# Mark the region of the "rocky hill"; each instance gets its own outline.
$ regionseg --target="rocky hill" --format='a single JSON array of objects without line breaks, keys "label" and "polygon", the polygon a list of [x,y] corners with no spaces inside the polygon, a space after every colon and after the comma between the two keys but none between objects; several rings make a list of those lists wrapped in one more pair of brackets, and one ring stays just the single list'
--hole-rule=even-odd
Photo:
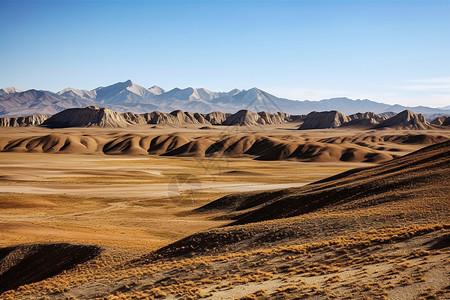
[{"label": "rocky hill", "polygon": [[51,116],[49,115],[29,115],[31,116],[17,117],[6,117],[0,118],[0,127],[19,127],[36,126],[40,125]]},{"label": "rocky hill", "polygon": [[261,112],[257,113],[247,110],[242,110],[228,117],[221,125],[233,126],[237,125],[242,126],[254,126],[259,125],[278,124],[282,124],[291,120],[288,114],[278,112],[273,114],[265,112]]},{"label": "rocky hill", "polygon": [[326,111],[324,112],[312,112],[307,115],[303,120],[303,124],[299,128],[300,130],[311,129],[316,129],[335,128],[340,126],[347,122],[351,121],[349,117],[346,116],[340,112],[336,111]]},{"label": "rocky hill", "polygon": [[378,129],[384,128],[403,129],[424,130],[432,128],[432,126],[429,122],[425,120],[424,116],[420,114],[416,114],[409,110],[405,110],[394,116],[390,118],[383,121],[374,127]]},{"label": "rocky hill", "polygon": [[117,113],[106,108],[101,108],[94,106],[90,106],[85,108],[76,108],[68,109],[54,115],[43,122],[42,126],[53,128],[76,127],[112,127],[117,128],[130,126],[131,125],[136,125],[125,119],[124,116]]}]

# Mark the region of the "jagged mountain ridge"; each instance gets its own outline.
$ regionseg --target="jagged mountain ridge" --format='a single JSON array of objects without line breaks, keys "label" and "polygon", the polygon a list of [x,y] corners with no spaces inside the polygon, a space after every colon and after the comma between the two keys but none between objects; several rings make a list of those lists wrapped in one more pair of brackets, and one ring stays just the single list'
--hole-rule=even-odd
[{"label": "jagged mountain ridge", "polygon": [[312,111],[325,111],[334,110],[339,111],[346,115],[369,111],[379,114],[389,112],[397,113],[406,109],[429,116],[431,120],[441,115],[450,114],[449,110],[421,106],[415,107],[407,107],[399,105],[391,105],[368,100],[353,100],[345,97],[328,99],[317,101],[297,101],[278,97],[257,88],[246,90],[234,89],[228,92],[215,92],[202,88],[194,88],[190,87],[183,89],[177,88],[167,91],[155,85],[147,89],[129,80],[104,87],[99,87],[93,90],[87,90],[67,88],[55,93],[48,91],[30,90],[22,92],[12,87],[0,89],[0,116],[22,116],[36,114],[53,114],[68,108],[77,108],[89,106],[100,106],[120,112],[144,113],[151,111],[172,111],[176,110],[195,111],[202,113],[209,113],[215,111],[221,111],[225,113],[233,113],[239,110],[266,111],[272,113],[280,111],[292,114],[306,114]]}]

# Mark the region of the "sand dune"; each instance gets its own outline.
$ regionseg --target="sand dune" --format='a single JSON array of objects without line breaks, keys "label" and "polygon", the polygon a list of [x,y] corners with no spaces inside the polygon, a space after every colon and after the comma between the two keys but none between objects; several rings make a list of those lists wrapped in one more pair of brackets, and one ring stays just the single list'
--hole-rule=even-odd
[{"label": "sand dune", "polygon": [[289,135],[285,136],[253,134],[236,134],[223,137],[218,135],[184,136],[180,134],[168,134],[149,136],[136,134],[114,135],[103,138],[87,135],[54,133],[48,135],[14,139],[0,139],[0,151],[9,152],[78,153],[92,154],[96,153],[112,155],[153,155],[199,157],[247,157],[259,160],[295,160],[317,162],[334,162],[339,161],[362,162],[379,162],[386,161],[398,156],[402,149],[401,145],[427,145],[448,140],[445,136],[436,134],[362,135],[313,139]]},{"label": "sand dune", "polygon": [[[4,299],[71,298],[182,298],[188,296],[197,299],[241,298],[245,299],[350,298],[398,299],[439,298],[448,295],[449,195],[450,143],[444,130],[417,134],[392,131],[315,130],[310,132],[282,131],[221,135],[196,131],[198,124],[177,133],[161,134],[162,130],[149,134],[92,128],[84,130],[33,130],[16,128],[9,131],[24,134],[0,144],[26,152],[33,149],[39,152],[61,149],[71,137],[81,145],[88,144],[81,139],[89,138],[100,155],[57,155],[14,153],[3,154],[2,174],[9,176],[3,187],[21,192],[31,192],[22,188],[45,189],[45,195],[4,193],[0,202],[4,210],[1,234],[3,245],[31,244],[0,249],[0,286],[12,289],[2,294]],[[353,161],[368,160],[367,153],[402,155],[440,140],[444,141],[411,154],[376,165],[333,162],[337,159]],[[93,259],[86,261],[90,254],[82,255],[85,246],[46,247],[34,244],[49,240],[102,245],[104,250]],[[205,194],[192,192],[199,185],[183,181],[190,192],[186,194],[179,185],[173,189],[163,178],[172,178],[178,174],[183,179],[193,174]],[[214,162],[215,156],[223,162],[229,161],[229,167],[214,166],[213,173],[221,175],[219,182],[209,182],[200,161]],[[261,159],[334,159],[329,163],[313,163],[249,160],[245,157]],[[179,191],[178,196],[158,198],[158,187],[168,192]],[[107,154],[145,154],[139,157],[101,156]],[[149,150],[160,155],[171,153],[174,157],[148,157]],[[208,159],[175,158],[185,156],[206,155]],[[81,263],[72,269],[70,262],[79,258]],[[353,166],[360,168],[334,175]],[[308,186],[301,185],[321,178]],[[53,187],[55,194],[48,194]]]},{"label": "sand dune", "polygon": [[44,136],[18,139],[10,142],[3,147],[2,151],[17,152],[34,152],[57,153],[93,153],[97,151],[97,141],[90,137],[72,135],[56,134],[52,134]]},{"label": "sand dune", "polygon": [[[450,141],[432,145],[411,154],[371,168],[355,169],[317,182],[304,187],[257,193],[237,194],[226,196],[197,209],[196,212],[222,212],[224,217],[234,220],[228,228],[214,230],[194,235],[156,251],[152,256],[171,257],[195,252],[200,253],[208,249],[215,249],[222,252],[228,244],[232,247],[245,247],[246,250],[279,240],[291,238],[302,238],[297,231],[302,229],[295,228],[296,217],[310,213],[320,212],[325,208],[337,214],[347,214],[352,211],[363,209],[373,209],[395,205],[393,209],[397,212],[415,210],[414,205],[425,204],[433,206],[433,218],[440,218],[448,212],[439,208],[449,204],[450,182],[448,175],[450,168]],[[416,211],[414,219],[410,220],[418,224],[419,220],[430,222],[428,211],[422,210]],[[388,219],[392,224],[401,225],[401,219]],[[381,225],[378,220],[368,228],[374,229]],[[271,235],[278,235],[273,241]],[[413,215],[405,215],[408,219]],[[237,225],[249,224],[243,227]],[[257,222],[264,222],[251,225]]]}]

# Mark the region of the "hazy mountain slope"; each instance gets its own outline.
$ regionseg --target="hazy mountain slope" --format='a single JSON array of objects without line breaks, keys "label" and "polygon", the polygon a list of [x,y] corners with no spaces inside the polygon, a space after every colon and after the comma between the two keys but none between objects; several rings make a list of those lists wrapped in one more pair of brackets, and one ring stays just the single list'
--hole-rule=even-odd
[{"label": "hazy mountain slope", "polygon": [[136,84],[130,80],[124,82],[120,82],[106,87],[100,87],[94,90],[96,93],[96,101],[100,103],[110,104],[125,105],[129,105],[133,106],[137,103],[150,103],[149,100],[156,95],[141,86]]},{"label": "hazy mountain slope", "polygon": [[149,92],[155,95],[159,95],[165,93],[166,91],[160,87],[155,85],[156,86],[153,86],[149,88],[148,89]]},{"label": "hazy mountain slope", "polygon": [[54,114],[68,108],[89,106],[97,103],[93,101],[77,98],[73,98],[67,99],[48,91],[29,90],[24,92],[7,94],[0,97],[0,116],[20,116],[36,114]]},{"label": "hazy mountain slope", "polygon": [[96,91],[81,90],[77,89],[70,88],[66,88],[58,92],[57,94],[65,98],[79,98],[83,99],[94,100],[96,97]]}]

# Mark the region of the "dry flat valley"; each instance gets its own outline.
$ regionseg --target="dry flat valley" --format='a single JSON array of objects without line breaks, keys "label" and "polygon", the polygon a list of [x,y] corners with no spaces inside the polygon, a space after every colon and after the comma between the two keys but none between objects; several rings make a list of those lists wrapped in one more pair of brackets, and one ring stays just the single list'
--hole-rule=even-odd
[{"label": "dry flat valley", "polygon": [[60,115],[30,118],[26,120],[3,119],[0,133],[0,299],[316,299],[450,299],[450,177],[450,131],[445,118],[432,123],[408,111],[384,117],[373,114],[349,117],[336,112],[296,117],[278,114],[257,114],[246,111],[234,116],[216,114],[203,122],[193,115],[194,121],[185,113],[144,116],[116,113],[93,107],[77,110],[77,118]]}]

